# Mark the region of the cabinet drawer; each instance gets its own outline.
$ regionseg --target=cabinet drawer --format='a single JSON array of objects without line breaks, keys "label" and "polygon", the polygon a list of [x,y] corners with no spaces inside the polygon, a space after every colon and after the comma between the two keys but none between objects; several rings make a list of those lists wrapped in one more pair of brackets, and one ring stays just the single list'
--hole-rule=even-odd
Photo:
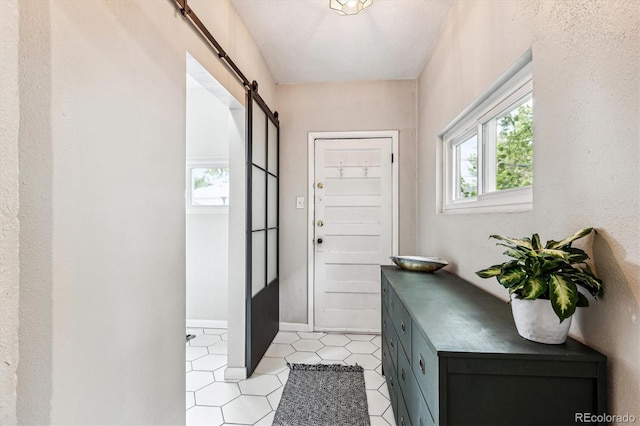
[{"label": "cabinet drawer", "polygon": [[415,426],[435,426],[435,423],[432,417],[428,407],[426,403],[423,398],[421,405],[419,405],[418,414],[418,419]]},{"label": "cabinet drawer", "polygon": [[[383,335],[383,341],[387,344],[389,353],[390,359],[395,367],[397,367],[398,357],[398,349],[399,343],[394,328],[391,324],[390,318],[387,317],[386,322],[387,324],[385,333]],[[383,325],[385,322],[384,313],[383,315]]]},{"label": "cabinet drawer", "polygon": [[393,365],[389,356],[389,349],[385,342],[382,345],[382,350],[383,354],[382,359],[383,370],[389,394],[393,409],[397,411],[398,391],[398,386],[396,374],[396,371]]},{"label": "cabinet drawer", "polygon": [[433,425],[433,421],[429,410],[417,383],[410,365],[406,357],[399,356],[397,372],[397,379],[401,392],[404,397],[409,417],[413,425],[422,426]]},{"label": "cabinet drawer", "polygon": [[403,398],[398,398],[398,411],[396,420],[397,426],[410,426],[412,425],[408,411]]},{"label": "cabinet drawer", "polygon": [[399,340],[407,354],[411,354],[411,318],[408,312],[399,298],[389,287],[390,307],[392,308],[389,313],[391,314],[393,324]]},{"label": "cabinet drawer", "polygon": [[[383,374],[385,377],[391,374],[394,375],[396,374],[396,371],[391,360],[389,349],[389,347],[385,340],[384,342],[383,340],[381,351],[382,351],[382,358]],[[391,367],[388,372],[387,363],[388,362]]]},{"label": "cabinet drawer", "polygon": [[389,290],[389,284],[387,280],[384,276],[382,276],[381,281],[381,303],[383,308],[390,309],[388,308],[389,302],[389,296],[388,298]]},{"label": "cabinet drawer", "polygon": [[392,328],[391,317],[386,307],[384,306],[383,305],[382,310],[381,330],[382,338],[383,340],[387,339],[390,332],[390,328]]},{"label": "cabinet drawer", "polygon": [[413,334],[412,343],[412,358],[411,367],[419,387],[423,394],[426,402],[434,420],[437,422],[439,410],[438,403],[438,358],[435,352],[427,342],[422,333],[416,330]]}]

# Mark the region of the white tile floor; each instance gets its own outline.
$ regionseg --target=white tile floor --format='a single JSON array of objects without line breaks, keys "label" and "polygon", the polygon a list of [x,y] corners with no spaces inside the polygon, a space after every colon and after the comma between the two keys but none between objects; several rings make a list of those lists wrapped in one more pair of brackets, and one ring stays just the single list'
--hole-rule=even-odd
[{"label": "white tile floor", "polygon": [[380,336],[359,334],[334,334],[299,332],[279,332],[250,379],[239,381],[224,381],[227,349],[227,334],[225,329],[213,329],[189,328],[186,332],[197,336],[186,344],[186,425],[271,425],[289,373],[286,363],[336,363],[352,365],[356,363],[365,369],[365,381],[371,425],[395,426],[385,379],[381,374],[381,363]]}]

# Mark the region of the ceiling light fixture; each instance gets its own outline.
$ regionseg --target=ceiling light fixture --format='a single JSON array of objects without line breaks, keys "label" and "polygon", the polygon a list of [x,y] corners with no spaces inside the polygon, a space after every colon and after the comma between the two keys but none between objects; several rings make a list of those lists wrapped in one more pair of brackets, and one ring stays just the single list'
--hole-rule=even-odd
[{"label": "ceiling light fixture", "polygon": [[372,5],[373,0],[329,0],[331,9],[342,15],[353,15],[357,14],[366,8]]}]

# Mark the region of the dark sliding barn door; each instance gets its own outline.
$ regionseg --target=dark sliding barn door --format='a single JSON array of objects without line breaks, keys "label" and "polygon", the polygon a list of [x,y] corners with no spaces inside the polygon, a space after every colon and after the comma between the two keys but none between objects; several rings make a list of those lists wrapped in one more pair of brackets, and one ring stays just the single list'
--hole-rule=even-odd
[{"label": "dark sliding barn door", "polygon": [[246,273],[247,309],[246,333],[247,337],[246,358],[247,374],[251,376],[279,329],[279,269],[278,265],[279,241],[279,223],[278,212],[279,190],[279,123],[277,113],[272,112],[257,93],[257,84],[254,82],[247,95],[247,221],[247,269]]}]

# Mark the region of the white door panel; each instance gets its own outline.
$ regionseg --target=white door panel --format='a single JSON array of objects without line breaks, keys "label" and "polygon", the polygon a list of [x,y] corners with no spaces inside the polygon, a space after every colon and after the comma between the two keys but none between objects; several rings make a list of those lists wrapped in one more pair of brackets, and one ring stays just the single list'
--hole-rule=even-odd
[{"label": "white door panel", "polygon": [[380,223],[381,217],[381,209],[377,206],[334,206],[326,207],[325,205],[325,221],[331,224],[368,224],[372,223],[375,224]]},{"label": "white door panel", "polygon": [[387,138],[373,139],[349,139],[315,140],[314,222],[315,226],[314,321],[315,329],[380,330],[379,265],[388,263],[393,250],[392,219],[392,138]]},{"label": "white door panel", "polygon": [[380,224],[354,224],[325,224],[323,230],[316,230],[317,236],[323,235],[326,236],[334,236],[338,235],[353,236],[363,235],[380,236],[382,228]]},{"label": "white door panel", "polygon": [[[328,252],[322,251],[322,257],[326,266],[338,264],[346,266],[348,265],[363,266],[374,266],[379,274],[379,265],[388,263],[381,261],[384,259],[379,257],[378,253],[370,254],[372,253],[357,253],[335,252]],[[357,270],[362,268],[353,268]],[[379,275],[377,278],[379,281]]]},{"label": "white door panel", "polygon": [[[360,168],[368,166],[380,166],[384,163],[380,158],[376,148],[368,149],[364,149],[361,147],[353,147],[353,149],[337,146],[343,141],[353,141],[356,139],[337,139],[335,140],[322,140],[329,144],[333,144],[333,149],[327,145],[329,150],[324,157],[324,166],[329,167]],[[363,138],[359,141],[365,141]]]},{"label": "white door panel", "polygon": [[[374,330],[376,325],[380,329],[380,297],[379,292],[372,294],[360,294],[328,293],[318,301],[327,306],[322,328],[324,329],[363,330]],[[349,322],[345,324],[345,318],[349,318]]]},{"label": "white door panel", "polygon": [[320,201],[324,201],[324,205],[332,207],[365,207],[380,206],[382,201],[381,196],[325,196],[320,198]]},{"label": "white door panel", "polygon": [[[325,167],[325,171],[326,179],[354,178],[360,178],[364,177],[365,169],[362,167],[343,167],[342,170],[339,166]],[[377,178],[381,177],[382,172],[382,168],[379,166],[367,166],[367,177]]]},{"label": "white door panel", "polygon": [[352,293],[359,294],[357,293],[372,294],[379,294],[378,286],[380,285],[379,280],[371,281],[335,281],[327,280],[325,284],[327,293]]},{"label": "white door panel", "polygon": [[[333,232],[329,232],[329,229],[335,229],[339,226],[328,227],[324,232],[325,237],[322,249],[327,252],[357,254],[361,254],[378,253],[380,250],[380,236],[376,234],[372,235],[365,234],[357,235],[341,235]],[[325,238],[329,236],[332,238]]]},{"label": "white door panel", "polygon": [[[344,322],[340,328],[350,328],[352,323],[358,320],[358,311],[363,310],[376,310],[380,315],[379,306],[380,302],[379,293],[360,294],[354,293],[326,293],[319,299],[320,302],[328,305],[326,311],[336,311],[353,312],[353,317],[349,318],[350,322],[345,325]],[[337,321],[343,321],[343,318],[330,318],[328,314],[326,320],[333,319],[334,328]],[[379,317],[375,319],[376,324],[380,321]]]},{"label": "white door panel", "polygon": [[366,178],[362,177],[350,178],[324,178],[324,194],[327,196],[343,196],[356,197],[353,201],[356,205],[358,205],[363,202],[356,200],[358,196],[376,195],[381,195],[381,178],[377,177]]}]

